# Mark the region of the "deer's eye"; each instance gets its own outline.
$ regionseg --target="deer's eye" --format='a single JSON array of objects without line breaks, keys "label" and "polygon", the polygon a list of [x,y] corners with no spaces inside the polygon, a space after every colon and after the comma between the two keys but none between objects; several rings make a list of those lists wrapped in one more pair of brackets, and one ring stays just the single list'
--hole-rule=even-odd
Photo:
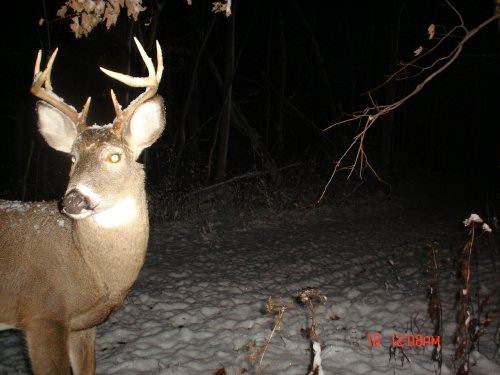
[{"label": "deer's eye", "polygon": [[109,155],[108,156],[108,161],[112,163],[118,163],[121,159],[121,155],[117,153],[113,153]]}]

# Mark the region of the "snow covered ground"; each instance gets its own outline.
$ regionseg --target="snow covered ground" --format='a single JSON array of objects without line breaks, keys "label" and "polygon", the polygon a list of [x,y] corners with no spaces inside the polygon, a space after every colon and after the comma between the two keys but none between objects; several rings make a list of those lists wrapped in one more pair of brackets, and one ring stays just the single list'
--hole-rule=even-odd
[{"label": "snow covered ground", "polygon": [[[316,303],[314,317],[324,373],[340,375],[383,374],[436,374],[436,363],[431,360],[432,345],[407,346],[390,354],[391,334],[432,335],[432,325],[428,312],[428,244],[433,240],[439,242],[444,333],[442,338],[444,363],[441,374],[453,372],[453,337],[456,326],[456,293],[460,286],[456,279],[456,255],[467,239],[461,222],[472,212],[485,209],[447,201],[422,195],[411,199],[395,197],[385,203],[369,198],[355,198],[341,205],[333,204],[317,208],[286,211],[262,210],[221,215],[206,213],[204,220],[158,223],[152,226],[150,247],[144,269],[122,308],[97,330],[97,374],[149,374],[210,375],[216,372],[231,375],[246,373],[254,374],[261,357],[255,355],[270,336],[276,314],[266,312],[266,303],[271,296],[275,302],[281,300],[287,307],[281,329],[274,334],[261,363],[263,374],[306,375],[312,358],[311,341],[305,335],[311,322],[309,310],[295,299],[297,292],[311,287],[328,298],[323,304]],[[479,242],[479,288],[483,298],[491,294],[490,308],[499,307],[499,253],[488,239]],[[0,374],[28,374],[21,336],[13,331],[0,332]],[[483,375],[500,374],[500,354],[494,342],[495,321],[481,339],[479,352],[473,354],[472,374]],[[380,347],[369,345],[368,335],[380,338]]]}]

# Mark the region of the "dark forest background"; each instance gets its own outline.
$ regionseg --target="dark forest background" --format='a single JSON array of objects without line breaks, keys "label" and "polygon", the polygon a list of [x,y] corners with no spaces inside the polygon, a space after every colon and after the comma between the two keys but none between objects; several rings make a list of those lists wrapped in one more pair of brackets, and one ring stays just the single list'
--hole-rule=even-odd
[{"label": "dark forest background", "polygon": [[[64,192],[70,158],[49,148],[36,130],[35,98],[29,93],[36,53],[41,48],[46,59],[56,46],[60,49],[53,71],[54,91],[79,110],[89,95],[93,97],[88,123],[110,123],[114,116],[108,89],[114,88],[121,103],[126,104],[138,93],[129,91],[100,72],[99,66],[136,75],[144,74],[143,64],[131,38],[136,35],[143,43],[150,55],[154,56],[154,39],[163,46],[166,71],[159,91],[165,98],[167,114],[167,132],[142,157],[147,169],[149,189],[154,199],[179,199],[193,193],[228,187],[231,181],[248,184],[268,202],[286,189],[301,188],[309,192],[295,200],[314,200],[328,179],[335,162],[346,150],[357,130],[357,123],[322,132],[324,128],[369,105],[366,92],[379,85],[403,62],[409,62],[418,46],[430,47],[436,42],[428,40],[427,28],[431,22],[447,30],[458,23],[456,15],[442,1],[410,0],[363,1],[233,0],[234,13],[232,18],[212,13],[211,1],[195,0],[189,7],[185,0],[144,0],[147,9],[135,23],[123,12],[116,26],[108,30],[101,24],[87,37],[76,39],[69,29],[69,20],[56,18],[56,13],[63,1],[31,1],[4,3],[4,15],[11,20],[2,22],[1,124],[0,195],[3,199],[34,200],[59,198]],[[391,116],[383,117],[370,132],[365,145],[371,164],[389,185],[405,179],[409,182],[447,180],[484,184],[494,193],[499,179],[500,150],[497,130],[500,112],[500,45],[498,23],[492,23],[470,41],[457,61],[446,71]],[[495,13],[495,3],[490,0],[465,1],[451,1],[461,13],[470,29]],[[390,103],[408,93],[425,75],[421,75],[381,87],[373,96],[379,104]],[[438,59],[448,54],[455,42],[452,38],[433,58]],[[224,133],[225,125],[229,126],[227,142],[219,134]],[[367,173],[363,176],[378,186],[373,176]],[[345,179],[346,172],[337,174],[337,180]],[[227,151],[227,163],[221,157]]]}]

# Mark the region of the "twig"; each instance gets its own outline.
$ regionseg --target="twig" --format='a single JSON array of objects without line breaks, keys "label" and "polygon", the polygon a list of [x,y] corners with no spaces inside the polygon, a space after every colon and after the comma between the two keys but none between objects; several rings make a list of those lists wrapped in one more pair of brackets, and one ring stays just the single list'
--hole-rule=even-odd
[{"label": "twig", "polygon": [[[368,131],[379,118],[393,111],[403,105],[411,98],[416,95],[431,81],[443,72],[458,58],[462,51],[465,44],[480,31],[485,27],[494,21],[500,18],[500,13],[490,17],[471,30],[467,29],[460,12],[447,0],[446,3],[459,19],[459,24],[451,29],[429,52],[433,52],[443,41],[454,36],[454,33],[459,30],[463,30],[465,34],[452,51],[447,56],[439,58],[431,64],[428,68],[434,67],[439,62],[447,60],[443,65],[431,73],[417,85],[411,92],[400,99],[392,103],[384,105],[378,105],[371,95],[373,90],[367,93],[371,101],[371,105],[363,110],[353,114],[351,118],[335,123],[322,130],[326,131],[343,124],[359,121],[362,128],[354,137],[353,140],[341,157],[336,161],[333,171],[316,203],[318,203],[323,199],[337,172],[342,169],[349,169],[348,179],[357,169],[360,176],[362,176],[363,169],[368,168],[376,177],[380,179],[374,169],[368,161],[364,148],[364,143],[365,137]],[[412,62],[403,65],[403,67],[394,73],[383,83],[375,89],[382,87],[397,76],[397,74],[408,67],[415,65],[423,56],[417,56]],[[355,146],[357,146],[354,161],[351,165],[340,167],[345,159]]]},{"label": "twig", "polygon": [[[456,338],[456,345],[455,360],[459,362],[457,374],[468,374],[470,370],[470,353],[478,343],[479,337],[484,334],[484,327],[492,322],[494,318],[481,320],[480,316],[484,306],[488,303],[489,299],[487,299],[481,303],[476,313],[473,311],[471,299],[471,260],[473,248],[477,239],[486,233],[491,232],[490,227],[476,214],[471,214],[470,217],[463,222],[466,227],[470,227],[469,238],[464,247],[463,252],[465,256],[460,265],[460,269],[463,280],[463,286],[459,291],[458,314],[457,318],[458,322]],[[482,225],[480,234],[476,234],[478,225]]]},{"label": "twig", "polygon": [[316,327],[315,316],[314,303],[316,302],[320,304],[326,302],[327,297],[322,294],[319,290],[312,288],[307,288],[297,292],[297,300],[304,305],[308,306],[310,312],[309,316],[311,323],[309,328],[308,337],[312,339],[316,343],[318,340],[316,332]]},{"label": "twig", "polygon": [[262,367],[262,363],[266,352],[277,330],[281,329],[283,325],[284,319],[284,315],[288,307],[288,304],[284,303],[281,299],[277,300],[273,300],[270,296],[266,305],[266,310],[270,313],[277,313],[274,319],[274,324],[271,332],[267,339],[263,347],[260,349],[261,353],[260,358],[256,371],[256,375],[263,374]]},{"label": "twig", "polygon": [[[442,309],[439,285],[440,281],[439,276],[439,269],[437,261],[438,242],[432,241],[428,246],[430,254],[430,258],[431,266],[430,264],[432,278],[430,284],[430,291],[429,312],[431,320],[434,324],[434,329],[433,336],[443,337],[442,313]],[[442,362],[442,346],[435,344],[432,355],[432,359],[438,363],[437,374],[441,374]]]}]

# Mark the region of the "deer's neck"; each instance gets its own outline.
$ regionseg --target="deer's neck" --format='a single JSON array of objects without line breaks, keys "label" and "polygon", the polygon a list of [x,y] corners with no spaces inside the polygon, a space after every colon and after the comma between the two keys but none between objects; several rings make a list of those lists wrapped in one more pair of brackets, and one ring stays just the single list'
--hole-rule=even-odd
[{"label": "deer's neck", "polygon": [[95,274],[96,279],[103,282],[112,298],[122,298],[136,279],[144,261],[149,235],[149,225],[146,199],[144,194],[139,194],[133,197],[126,198],[119,204],[113,208],[81,220],[75,220],[74,225],[74,238],[76,245],[89,267]]}]

